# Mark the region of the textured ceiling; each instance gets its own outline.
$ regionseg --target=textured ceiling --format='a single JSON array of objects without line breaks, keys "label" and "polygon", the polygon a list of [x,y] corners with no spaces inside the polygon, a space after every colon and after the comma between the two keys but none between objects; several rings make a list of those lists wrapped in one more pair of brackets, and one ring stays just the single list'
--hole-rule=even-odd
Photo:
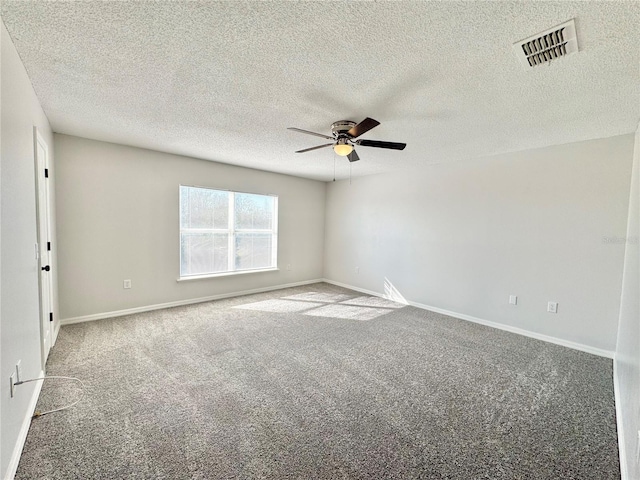
[{"label": "textured ceiling", "polygon": [[[358,147],[361,161],[353,164],[352,175],[359,176],[432,163],[467,160],[486,155],[629,133],[637,129],[640,113],[640,2],[536,2],[217,2],[59,2],[2,1],[2,18],[21,56],[54,131],[326,181],[333,177],[334,155],[330,148],[297,155],[295,150],[325,143],[322,139],[285,130],[289,125],[328,134],[332,122],[343,119],[358,121],[369,115],[382,123],[362,138],[408,143],[404,152]],[[575,17],[580,53],[526,71],[512,51],[513,43],[566,21]],[[349,176],[349,162],[338,156],[337,177]]]}]

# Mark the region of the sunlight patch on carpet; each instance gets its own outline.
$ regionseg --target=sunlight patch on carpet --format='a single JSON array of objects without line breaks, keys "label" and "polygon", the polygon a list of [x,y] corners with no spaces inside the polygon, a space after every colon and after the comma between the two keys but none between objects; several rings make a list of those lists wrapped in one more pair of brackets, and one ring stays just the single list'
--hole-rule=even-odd
[{"label": "sunlight patch on carpet", "polygon": [[378,297],[368,296],[362,296],[343,301],[339,303],[343,304],[370,307],[377,308],[375,307],[384,308],[399,309],[404,307],[405,305],[396,302],[388,299]]},{"label": "sunlight patch on carpet", "polygon": [[304,313],[304,315],[310,316],[335,318],[365,321],[371,320],[391,312],[394,310],[386,309],[365,307],[340,304],[335,304],[333,305],[326,305],[319,308],[315,308]]},{"label": "sunlight patch on carpet", "polygon": [[321,306],[324,304],[308,302],[290,301],[282,299],[273,299],[232,307],[239,309],[259,311],[279,313],[299,312]]},{"label": "sunlight patch on carpet", "polygon": [[321,292],[310,292],[288,296],[282,298],[289,300],[308,301],[313,302],[336,303],[344,301],[354,297],[349,295],[333,293]]}]

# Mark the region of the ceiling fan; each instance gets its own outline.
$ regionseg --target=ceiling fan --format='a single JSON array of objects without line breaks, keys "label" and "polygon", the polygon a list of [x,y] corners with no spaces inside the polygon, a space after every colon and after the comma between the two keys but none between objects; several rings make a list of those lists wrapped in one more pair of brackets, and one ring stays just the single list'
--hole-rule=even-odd
[{"label": "ceiling fan", "polygon": [[337,121],[331,125],[332,136],[321,134],[293,127],[287,127],[291,130],[332,140],[332,142],[325,144],[296,151],[295,153],[302,153],[331,146],[336,154],[342,156],[346,156],[350,162],[354,162],[360,159],[354,148],[357,145],[398,150],[402,150],[406,147],[405,143],[390,142],[361,139],[356,139],[381,123],[376,120],[368,117],[356,125],[354,121],[345,120]]}]

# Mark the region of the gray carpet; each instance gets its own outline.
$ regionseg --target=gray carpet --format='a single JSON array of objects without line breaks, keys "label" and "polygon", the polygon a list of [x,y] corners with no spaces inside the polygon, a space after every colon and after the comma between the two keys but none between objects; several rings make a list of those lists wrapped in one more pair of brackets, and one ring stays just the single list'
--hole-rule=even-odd
[{"label": "gray carpet", "polygon": [[[48,374],[78,376],[87,384],[86,396],[75,408],[33,420],[16,478],[21,479],[242,479],[258,478],[343,479],[421,478],[430,479],[620,479],[617,444],[611,360],[410,307],[397,304],[325,284],[313,285],[63,327],[48,363]],[[50,383],[43,388],[38,408],[46,409],[76,398],[77,386]]]}]

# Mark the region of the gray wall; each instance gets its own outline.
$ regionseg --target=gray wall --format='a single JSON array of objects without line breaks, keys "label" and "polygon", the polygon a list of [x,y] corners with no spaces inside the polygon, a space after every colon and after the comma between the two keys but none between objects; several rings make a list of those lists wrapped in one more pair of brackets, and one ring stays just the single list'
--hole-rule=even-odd
[{"label": "gray wall", "polygon": [[[359,178],[328,184],[325,237],[325,277],[337,282],[380,293],[385,293],[385,282],[410,301],[611,352],[615,351],[625,245],[617,239],[626,237],[627,216],[634,135],[621,136],[495,156],[461,163],[435,165],[412,171]],[[547,301],[559,302],[558,314],[546,313]],[[510,293],[518,296],[518,306],[507,305]]]},{"label": "gray wall", "polygon": [[639,221],[640,211],[639,207],[640,199],[640,127],[635,136],[632,183],[630,195],[626,249],[624,261],[624,272],[617,345],[615,370],[618,394],[617,398],[619,437],[623,472],[626,468],[628,479],[640,479],[640,467],[636,453],[639,446],[638,432],[640,432],[640,305],[639,301],[640,287],[639,278],[640,274],[639,239],[640,234]]},{"label": "gray wall", "polygon": [[[281,285],[322,278],[325,189],[324,183],[153,151],[56,134],[55,147],[59,175],[56,189],[59,249],[60,315],[65,319]],[[179,214],[178,191],[180,184],[194,185],[256,193],[279,195],[279,226],[278,265],[281,270],[181,282],[176,281],[179,275]],[[123,279],[131,279],[133,289],[123,290]]]},{"label": "gray wall", "polygon": [[[52,184],[55,167],[53,160],[53,135],[48,122],[32,88],[30,81],[3,23],[1,29],[1,84],[0,231],[0,339],[1,451],[0,477],[5,478],[15,448],[19,443],[20,430],[24,422],[28,422],[30,414],[29,403],[34,392],[35,384],[31,383],[17,387],[14,398],[10,397],[9,378],[18,360],[22,361],[23,377],[35,378],[41,371],[41,360],[38,282],[38,264],[34,254],[37,240],[34,141],[33,126],[37,127],[49,146]],[[54,240],[52,264],[54,274],[56,267]],[[53,277],[55,291],[55,273]]]}]

